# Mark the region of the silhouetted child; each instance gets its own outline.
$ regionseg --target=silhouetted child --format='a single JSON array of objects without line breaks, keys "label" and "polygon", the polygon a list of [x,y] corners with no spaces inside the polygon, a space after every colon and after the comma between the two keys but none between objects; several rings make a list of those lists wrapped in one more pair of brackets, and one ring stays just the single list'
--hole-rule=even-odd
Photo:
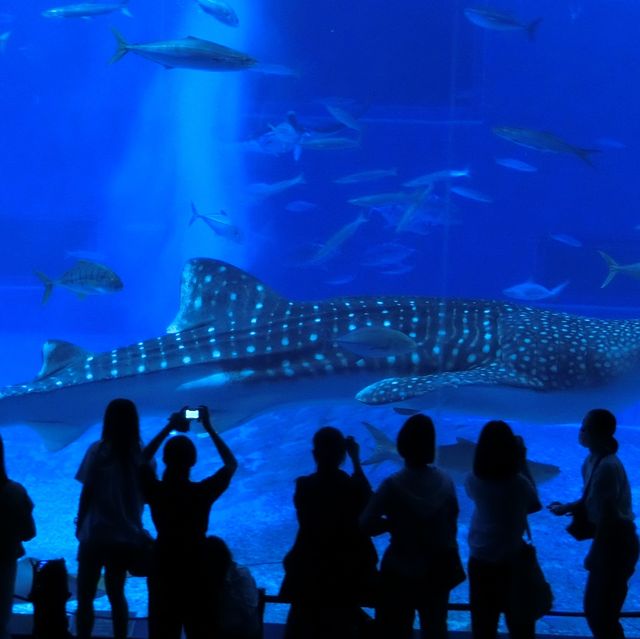
[{"label": "silhouetted child", "polygon": [[[297,478],[294,500],[299,525],[299,529],[293,546],[284,559],[285,576],[281,588],[281,594],[292,602],[285,629],[285,639],[358,638],[365,623],[360,605],[364,599],[370,599],[376,572],[376,551],[369,537],[361,531],[358,521],[371,493],[371,488],[360,466],[359,447],[353,438],[345,438],[340,431],[332,427],[323,427],[313,436],[313,456],[317,465],[316,473]],[[354,470],[352,477],[339,468],[348,454]]]},{"label": "silhouetted child", "polygon": [[[149,596],[149,639],[179,639],[183,628],[188,639],[197,639],[213,636],[211,630],[215,625],[215,602],[219,594],[220,581],[224,571],[213,566],[217,555],[207,548],[206,536],[211,506],[227,489],[238,465],[234,455],[211,424],[207,407],[199,406],[199,420],[210,437],[223,463],[223,467],[202,481],[192,482],[189,475],[197,459],[196,447],[186,435],[175,435],[164,445],[163,458],[166,467],[161,481],[150,471],[145,472],[143,481],[145,494],[157,532],[151,569],[148,580]],[[184,413],[176,413],[145,449],[145,456],[150,459],[172,430],[186,430]]]},{"label": "silhouetted child", "polygon": [[381,562],[381,584],[379,602],[376,608],[376,623],[378,636],[387,639],[403,639],[411,637],[415,612],[419,613],[422,638],[447,638],[447,607],[451,589],[463,581],[465,577],[458,551],[457,538],[457,521],[459,510],[454,484],[447,473],[433,465],[435,454],[435,429],[431,418],[420,414],[409,417],[397,435],[397,449],[406,464],[402,470],[385,479],[370,501],[361,518],[362,527],[373,535],[384,526],[391,534],[391,540]]},{"label": "silhouetted child", "polygon": [[535,620],[524,620],[518,617],[509,602],[509,591],[515,567],[514,559],[522,552],[523,536],[527,526],[527,515],[541,510],[534,482],[526,464],[526,450],[522,439],[516,436],[504,421],[490,421],[482,429],[476,448],[472,472],[465,478],[465,488],[474,505],[469,532],[470,559],[468,564],[472,629],[473,639],[492,639],[496,638],[500,613],[504,611],[509,635],[513,639],[533,639],[535,635]]},{"label": "silhouetted child", "polygon": [[76,523],[76,535],[79,541],[78,562],[78,581],[77,635],[79,639],[91,638],[94,621],[93,603],[101,573],[104,567],[106,592],[111,605],[114,639],[126,639],[129,613],[125,592],[127,568],[132,548],[144,533],[141,519],[144,505],[140,483],[140,470],[144,460],[141,448],[138,413],[135,404],[127,399],[113,399],[105,410],[101,439],[90,446],[81,463],[75,478],[83,483]]},{"label": "silhouetted child", "polygon": [[25,554],[22,542],[32,539],[36,533],[35,523],[32,516],[33,504],[25,488],[20,484],[9,479],[6,468],[3,439],[0,435],[0,639],[10,639],[8,628],[12,611],[12,606],[17,569],[17,559]]}]

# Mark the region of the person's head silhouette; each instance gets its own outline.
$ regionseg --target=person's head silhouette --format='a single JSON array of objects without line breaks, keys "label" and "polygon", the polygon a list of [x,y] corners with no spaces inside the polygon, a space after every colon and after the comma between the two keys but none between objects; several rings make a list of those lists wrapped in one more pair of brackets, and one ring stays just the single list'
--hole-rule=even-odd
[{"label": "person's head silhouette", "polygon": [[119,398],[111,401],[105,409],[101,439],[103,443],[108,444],[117,456],[124,458],[133,453],[140,451],[140,439],[139,416],[135,405],[130,399]]},{"label": "person's head silhouette", "polygon": [[341,431],[331,426],[327,426],[318,430],[313,437],[313,455],[319,469],[337,469],[345,460],[347,448],[345,438]]},{"label": "person's head silhouette", "polygon": [[523,444],[519,442],[509,425],[505,422],[500,420],[493,420],[486,423],[481,432],[476,447],[473,464],[473,472],[478,478],[485,479],[504,480],[516,475],[522,466]]},{"label": "person's head silhouette", "polygon": [[398,433],[396,443],[398,452],[404,460],[407,467],[419,468],[425,466],[434,462],[435,456],[435,428],[432,419],[428,416],[421,414],[416,414],[408,418],[403,425]]},{"label": "person's head silhouette", "polygon": [[166,467],[165,476],[184,477],[188,477],[191,469],[195,464],[197,460],[197,453],[194,443],[185,435],[177,435],[169,439],[165,445],[163,451],[163,460]]}]

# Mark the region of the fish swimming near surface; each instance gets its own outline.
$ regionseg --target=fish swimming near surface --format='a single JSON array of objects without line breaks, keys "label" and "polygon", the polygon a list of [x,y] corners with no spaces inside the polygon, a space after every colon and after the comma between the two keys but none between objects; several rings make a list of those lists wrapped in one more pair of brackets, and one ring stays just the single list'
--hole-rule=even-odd
[{"label": "fish swimming near surface", "polygon": [[43,305],[47,302],[55,286],[63,287],[75,293],[78,297],[83,298],[87,295],[111,293],[122,290],[123,284],[119,276],[108,267],[98,263],[81,258],[72,268],[68,270],[58,279],[52,279],[39,271],[34,272],[44,285],[45,289],[42,300]]},{"label": "fish swimming near surface", "polygon": [[118,44],[118,49],[111,59],[111,63],[115,63],[130,52],[157,63],[167,68],[185,68],[209,71],[241,71],[249,68],[257,63],[255,59],[244,53],[216,43],[191,36],[179,39],[136,44],[128,43],[116,29],[112,29]]},{"label": "fish swimming near surface", "polygon": [[239,24],[239,19],[235,11],[228,3],[223,0],[196,0],[197,3],[202,10],[204,12],[212,16],[222,23],[232,27],[237,27]]},{"label": "fish swimming near surface", "polygon": [[239,228],[232,223],[225,211],[221,210],[219,214],[207,215],[200,214],[192,201],[191,206],[192,214],[189,223],[191,226],[198,218],[205,223],[218,235],[239,243],[243,242],[243,235]]},{"label": "fish swimming near surface", "polygon": [[605,261],[609,270],[607,276],[601,286],[602,289],[609,284],[618,273],[622,273],[635,279],[640,279],[640,262],[631,264],[623,265],[617,263],[613,258],[603,251],[598,251],[601,256]]},{"label": "fish swimming near surface", "polygon": [[486,29],[501,31],[525,31],[531,41],[534,39],[542,18],[536,19],[528,23],[523,22],[511,15],[491,8],[475,8],[469,7],[464,10],[465,17],[471,22],[476,25]]},{"label": "fish swimming near surface", "polygon": [[104,3],[90,2],[74,4],[48,9],[42,12],[42,17],[53,18],[82,18],[87,19],[96,16],[109,14],[116,11],[120,11],[131,18],[131,14],[128,9],[128,0],[121,0],[120,2]]},{"label": "fish swimming near surface", "polygon": [[558,296],[566,287],[570,281],[566,281],[551,289],[546,288],[546,287],[531,280],[512,286],[503,290],[504,294],[514,299],[529,301],[538,301],[543,299],[547,299]]},{"label": "fish swimming near surface", "polygon": [[575,146],[548,132],[518,127],[498,126],[492,129],[494,134],[515,144],[543,152],[574,154],[586,163],[593,166],[590,155],[601,151],[598,149],[588,149]]},{"label": "fish swimming near surface", "polygon": [[[573,422],[594,405],[607,405],[613,409],[636,402],[640,376],[640,320],[611,320],[582,317],[508,302],[416,296],[342,296],[319,301],[293,301],[282,296],[248,273],[220,260],[201,258],[189,260],[183,269],[179,310],[167,333],[101,352],[90,352],[68,342],[50,340],[43,345],[43,365],[34,380],[0,388],[0,425],[34,425],[52,448],[64,445],[101,419],[105,406],[113,397],[130,397],[144,416],[166,415],[184,405],[209,404],[221,431],[280,406],[358,400],[367,404],[440,410],[479,416],[493,415],[542,423]],[[365,327],[398,329],[418,344],[414,352],[382,358],[361,356],[335,343],[336,338]]]},{"label": "fish swimming near surface", "polygon": [[[455,443],[437,446],[436,453],[436,464],[452,473],[466,474],[472,470],[476,446],[474,442],[465,438],[457,437]],[[403,461],[397,451],[396,443],[381,430],[368,422],[361,422],[374,440],[374,450],[362,461],[362,465],[373,465],[388,461],[401,465]],[[547,481],[560,474],[560,469],[557,465],[528,460],[529,469],[537,482]]]}]

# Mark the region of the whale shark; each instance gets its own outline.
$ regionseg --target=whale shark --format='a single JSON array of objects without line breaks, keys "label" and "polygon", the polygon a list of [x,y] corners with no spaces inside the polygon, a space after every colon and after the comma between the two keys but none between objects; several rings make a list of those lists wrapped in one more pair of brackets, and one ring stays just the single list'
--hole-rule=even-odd
[{"label": "whale shark", "polygon": [[[44,343],[42,368],[32,381],[0,388],[0,425],[22,424],[35,427],[50,448],[60,448],[79,436],[86,428],[100,421],[106,404],[115,397],[131,397],[143,416],[167,414],[182,406],[208,404],[217,427],[224,430],[286,404],[342,401],[375,405],[389,404],[413,410],[437,410],[548,423],[577,422],[584,411],[598,404],[614,407],[635,402],[640,374],[640,320],[610,320],[584,317],[500,301],[412,296],[349,296],[316,301],[298,301],[285,298],[256,277],[228,263],[210,258],[193,258],[183,267],[178,313],[165,334],[96,354],[69,342],[52,339]],[[367,357],[350,350],[341,338],[354,331],[371,328],[400,331],[417,345],[412,351]]]}]

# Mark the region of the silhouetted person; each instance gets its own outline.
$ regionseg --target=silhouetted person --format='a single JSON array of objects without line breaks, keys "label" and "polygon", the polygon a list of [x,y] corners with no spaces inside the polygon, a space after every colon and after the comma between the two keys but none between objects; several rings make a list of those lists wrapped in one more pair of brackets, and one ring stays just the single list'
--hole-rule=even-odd
[{"label": "silhouetted person", "polygon": [[20,484],[9,479],[6,468],[3,439],[0,435],[0,639],[10,639],[8,628],[11,616],[13,599],[17,570],[17,559],[25,554],[22,542],[32,539],[37,534],[32,514],[33,508],[33,503],[24,487]]},{"label": "silhouetted person", "polygon": [[[227,489],[238,465],[234,455],[212,426],[207,406],[199,406],[199,420],[210,437],[223,463],[223,467],[203,481],[190,481],[190,473],[197,460],[196,447],[186,435],[177,435],[168,440],[163,449],[164,472],[161,482],[149,470],[143,474],[144,491],[157,532],[151,569],[148,579],[149,599],[149,639],[179,639],[183,628],[188,639],[198,639],[211,636],[211,628],[215,622],[215,604],[224,570],[215,568],[216,560],[224,561],[223,556],[212,553],[211,546],[206,540],[210,511],[213,504]],[[145,455],[149,460],[172,430],[186,430],[184,412],[172,414],[168,423],[145,448]]]},{"label": "silhouetted person", "polygon": [[83,483],[76,523],[76,536],[79,540],[78,565],[78,582],[77,635],[79,639],[90,639],[94,622],[93,603],[101,573],[104,567],[105,588],[111,607],[114,639],[126,639],[129,613],[125,592],[127,566],[133,544],[139,539],[143,529],[141,518],[144,505],[139,478],[143,458],[141,448],[138,413],[135,404],[127,399],[115,399],[107,405],[104,415],[101,439],[90,446],[81,463],[75,478]]},{"label": "silhouetted person", "polygon": [[522,438],[516,436],[504,421],[490,421],[482,429],[476,448],[472,472],[465,478],[465,488],[474,505],[469,532],[470,557],[468,566],[472,630],[473,639],[496,639],[500,613],[504,611],[509,635],[514,639],[533,639],[535,635],[535,620],[525,621],[516,617],[509,606],[509,587],[514,569],[513,562],[522,549],[528,514],[541,510],[536,488],[526,463],[526,450]]},{"label": "silhouetted person", "polygon": [[[285,574],[280,593],[292,601],[285,629],[285,639],[342,639],[358,637],[366,624],[366,618],[360,607],[363,599],[370,598],[376,571],[377,555],[371,539],[361,531],[358,521],[371,493],[371,488],[361,468],[359,457],[359,446],[353,438],[344,436],[337,428],[325,427],[317,431],[313,438],[313,456],[318,468],[315,473],[297,478],[294,499],[299,528],[294,544],[284,559]],[[353,475],[349,475],[339,468],[348,454],[353,464]]]},{"label": "silhouetted person", "polygon": [[[579,434],[579,444],[589,449],[589,453],[582,466],[583,482],[587,489],[584,501],[588,519],[595,527],[595,538],[585,560],[585,568],[589,571],[584,598],[584,609],[586,618],[595,639],[622,639],[625,635],[618,618],[627,594],[629,577],[633,574],[638,557],[638,540],[635,528],[630,486],[624,467],[617,455],[618,443],[614,437],[616,429],[616,417],[607,409],[595,409],[588,412],[582,422]],[[548,507],[554,515],[571,514],[582,500],[569,503],[552,502]]]},{"label": "silhouetted person", "polygon": [[397,435],[397,449],[405,464],[403,469],[385,479],[370,501],[361,518],[364,530],[374,534],[385,524],[391,535],[390,543],[384,554],[381,564],[381,590],[376,611],[377,636],[387,639],[403,639],[411,637],[415,612],[419,613],[422,638],[441,639],[447,637],[447,609],[450,590],[465,579],[459,556],[457,541],[457,522],[459,508],[453,481],[447,473],[433,465],[435,456],[435,427],[430,417],[420,414],[409,417]]}]

